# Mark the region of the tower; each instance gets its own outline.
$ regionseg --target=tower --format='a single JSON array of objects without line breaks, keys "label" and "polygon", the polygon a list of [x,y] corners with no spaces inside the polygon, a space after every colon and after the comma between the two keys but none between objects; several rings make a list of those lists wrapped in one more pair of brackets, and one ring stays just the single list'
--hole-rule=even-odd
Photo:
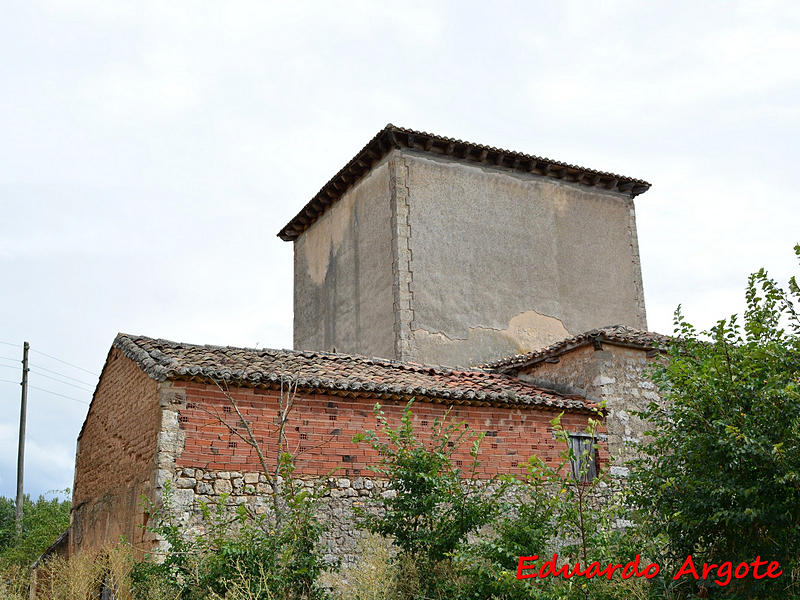
[{"label": "tower", "polygon": [[647,182],[533,156],[387,125],[278,233],[281,238],[294,243],[294,346],[299,349],[347,352],[425,363],[468,366],[531,350],[596,327],[619,323],[646,330],[646,323],[633,198],[651,187]]}]

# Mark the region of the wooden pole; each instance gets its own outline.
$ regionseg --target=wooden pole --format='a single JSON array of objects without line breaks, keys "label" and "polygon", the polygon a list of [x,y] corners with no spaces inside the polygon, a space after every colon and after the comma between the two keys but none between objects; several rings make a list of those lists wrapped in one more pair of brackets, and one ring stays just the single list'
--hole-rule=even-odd
[{"label": "wooden pole", "polygon": [[17,473],[16,519],[16,529],[18,534],[22,532],[23,502],[24,497],[23,490],[24,462],[25,435],[26,425],[27,396],[28,378],[28,363],[29,343],[26,341],[23,346],[23,363],[22,382],[19,436]]}]

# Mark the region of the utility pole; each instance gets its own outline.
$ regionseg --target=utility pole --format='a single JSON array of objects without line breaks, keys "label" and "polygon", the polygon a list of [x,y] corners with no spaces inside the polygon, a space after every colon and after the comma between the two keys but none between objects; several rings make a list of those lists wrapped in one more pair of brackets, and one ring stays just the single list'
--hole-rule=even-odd
[{"label": "utility pole", "polygon": [[28,363],[29,343],[25,341],[23,347],[23,363],[20,419],[18,455],[17,477],[16,516],[16,530],[18,534],[21,533],[22,526],[23,506],[23,492],[24,458],[26,419],[28,375]]}]

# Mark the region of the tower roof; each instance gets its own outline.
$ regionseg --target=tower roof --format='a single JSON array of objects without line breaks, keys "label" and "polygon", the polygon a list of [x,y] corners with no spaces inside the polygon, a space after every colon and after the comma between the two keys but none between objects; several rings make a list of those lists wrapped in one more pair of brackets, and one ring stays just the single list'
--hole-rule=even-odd
[{"label": "tower roof", "polygon": [[547,158],[408,129],[389,124],[380,131],[330,180],[321,189],[292,220],[281,229],[278,236],[285,241],[293,241],[308,228],[351,187],[369,172],[371,168],[393,149],[406,149],[450,157],[465,162],[547,177],[626,194],[632,198],[648,190],[651,184],[643,180],[569,164]]}]

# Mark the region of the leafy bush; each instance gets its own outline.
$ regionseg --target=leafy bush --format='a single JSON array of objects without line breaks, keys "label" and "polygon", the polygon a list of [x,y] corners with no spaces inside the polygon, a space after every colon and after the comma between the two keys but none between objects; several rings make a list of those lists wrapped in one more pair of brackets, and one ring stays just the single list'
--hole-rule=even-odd
[{"label": "leafy bush", "polygon": [[[727,591],[749,597],[789,597],[784,587],[793,567],[797,570],[800,545],[800,319],[794,305],[800,298],[800,289],[794,276],[785,292],[763,269],[749,277],[746,295],[747,307],[742,324],[736,316],[721,320],[708,331],[698,332],[677,309],[675,317],[675,340],[668,349],[668,359],[653,373],[665,402],[651,404],[643,415],[652,423],[651,437],[642,449],[644,456],[632,470],[633,497],[649,530],[666,538],[669,559],[680,561],[692,553],[696,562],[751,561],[757,557],[779,561],[787,577],[774,581],[734,580]],[[800,245],[794,249],[800,259]]]},{"label": "leafy bush", "polygon": [[[380,455],[379,463],[370,469],[387,480],[390,492],[375,500],[380,510],[373,514],[362,510],[363,523],[369,531],[391,538],[400,551],[396,560],[407,567],[401,583],[407,587],[417,581],[420,589],[410,589],[403,595],[412,596],[418,593],[430,596],[434,594],[450,571],[449,558],[461,542],[491,519],[503,487],[478,483],[476,475],[481,437],[467,428],[464,423],[448,420],[449,412],[433,421],[428,442],[421,439],[414,432],[411,400],[404,408],[398,427],[392,428],[379,404],[374,407],[378,428],[356,436],[355,441],[369,443]],[[466,474],[453,464],[452,455],[471,439],[470,455],[472,459]],[[418,578],[409,576],[412,566]]]},{"label": "leafy bush", "polygon": [[[632,549],[628,534],[613,530],[612,523],[621,513],[622,505],[598,497],[599,490],[608,489],[608,474],[603,470],[588,482],[589,459],[596,449],[592,443],[578,457],[569,442],[570,435],[561,424],[561,414],[551,421],[554,434],[563,447],[558,464],[552,467],[536,456],[529,457],[526,475],[515,482],[509,493],[503,510],[492,524],[492,533],[473,544],[462,545],[455,560],[459,572],[458,589],[452,591],[453,596],[464,599],[501,598],[510,600],[533,598],[570,598],[579,593],[590,593],[593,598],[628,597],[632,588],[643,584],[581,579],[565,580],[557,578],[517,580],[516,576],[519,557],[537,554],[542,562],[558,551],[560,564],[580,562],[584,569],[591,561],[627,563],[637,552]],[[594,440],[600,419],[590,418],[583,433]],[[580,465],[577,473],[573,474],[571,464]],[[627,590],[616,595],[621,587]]]},{"label": "leafy bush", "polygon": [[187,523],[175,517],[171,502],[171,488],[166,485],[163,495],[163,509],[152,508],[154,523],[149,529],[167,541],[167,549],[156,556],[148,556],[145,561],[134,565],[133,579],[137,593],[142,594],[154,586],[172,590],[173,597],[184,599],[206,598],[213,594],[224,598],[228,593],[240,596],[256,599],[279,598],[289,600],[301,600],[324,597],[324,592],[317,583],[324,566],[318,542],[322,527],[316,516],[317,493],[288,482],[284,487],[283,512],[280,524],[275,523],[274,515],[253,515],[241,504],[232,515],[223,494],[213,506],[202,505],[202,524],[193,534]]}]

